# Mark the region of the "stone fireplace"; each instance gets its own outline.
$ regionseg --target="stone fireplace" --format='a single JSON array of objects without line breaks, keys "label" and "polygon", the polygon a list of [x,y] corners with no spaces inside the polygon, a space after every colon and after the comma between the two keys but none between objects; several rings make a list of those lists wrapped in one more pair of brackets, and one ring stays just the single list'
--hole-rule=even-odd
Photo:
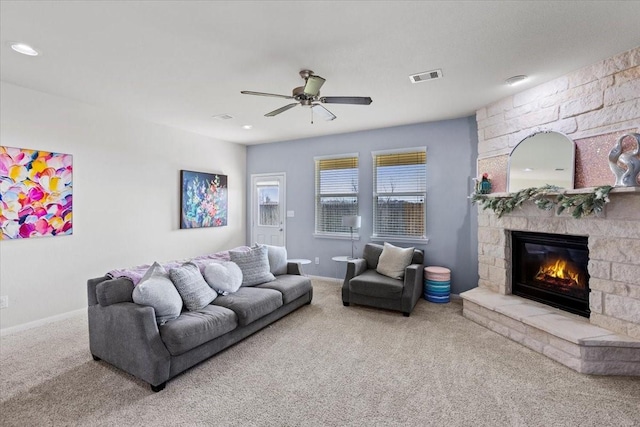
[{"label": "stone fireplace", "polygon": [[[640,375],[640,188],[612,190],[611,200],[601,215],[576,219],[567,214],[556,215],[553,211],[540,210],[532,202],[518,210],[499,218],[490,211],[479,211],[478,219],[479,223],[479,287],[462,293],[464,316],[490,329],[583,373],[618,375]],[[584,236],[587,240],[589,259],[587,266],[590,287],[588,307],[590,312],[588,318],[513,294],[513,233],[519,232]]]},{"label": "stone fireplace", "polygon": [[[614,188],[603,213],[577,219],[566,213],[557,215],[552,211],[543,211],[531,202],[500,218],[491,211],[478,210],[478,287],[462,294],[464,316],[508,338],[582,373],[640,376],[640,187]],[[478,135],[478,176],[484,173],[490,174],[494,192],[506,192],[509,152],[524,138],[539,131],[555,131],[565,134],[575,142],[575,189],[566,193],[588,192],[594,187],[613,184],[615,180],[609,168],[607,155],[617,138],[629,132],[640,132],[640,46],[548,82],[507,97],[477,111]],[[587,271],[588,276],[587,307],[582,313],[558,308],[562,304],[552,301],[540,302],[539,294],[522,296],[520,273],[514,270],[513,239],[519,233],[540,233],[549,235],[576,236],[586,239],[588,252]],[[492,193],[491,197],[507,197],[507,193]],[[533,258],[543,256],[531,247]],[[562,278],[547,281],[565,284]],[[525,287],[533,284],[525,278]]]}]

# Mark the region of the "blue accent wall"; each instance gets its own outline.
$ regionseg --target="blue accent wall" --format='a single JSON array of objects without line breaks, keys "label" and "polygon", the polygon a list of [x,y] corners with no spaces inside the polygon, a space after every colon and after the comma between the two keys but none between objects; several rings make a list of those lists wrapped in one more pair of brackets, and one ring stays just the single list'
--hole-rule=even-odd
[{"label": "blue accent wall", "polygon": [[[389,242],[403,247],[412,246],[425,250],[425,265],[436,265],[450,268],[452,272],[452,293],[457,294],[477,286],[478,278],[477,210],[467,198],[472,190],[472,179],[475,175],[478,142],[475,115],[464,118],[425,123],[251,146],[247,147],[247,182],[250,187],[252,174],[286,172],[286,209],[294,212],[295,216],[286,220],[286,247],[290,258],[309,258],[313,264],[303,266],[306,274],[338,278],[344,278],[345,265],[331,260],[333,256],[351,254],[350,240],[314,237],[314,157],[359,152],[359,213],[362,217],[362,226],[356,246],[356,256],[361,255],[364,244],[370,241],[372,230],[373,192],[371,151],[427,146],[427,183],[426,232],[429,242],[423,245]],[[251,235],[251,188],[247,192],[247,237]],[[318,266],[313,262],[317,256],[320,260]]]}]

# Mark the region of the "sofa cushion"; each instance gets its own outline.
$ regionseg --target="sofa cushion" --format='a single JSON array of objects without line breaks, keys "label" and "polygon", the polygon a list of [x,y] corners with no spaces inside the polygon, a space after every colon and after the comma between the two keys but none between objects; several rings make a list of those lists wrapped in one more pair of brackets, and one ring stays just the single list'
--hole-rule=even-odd
[{"label": "sofa cushion", "polygon": [[275,280],[274,276],[270,271],[268,256],[268,247],[261,245],[256,247],[252,247],[249,251],[237,251],[233,250],[229,252],[230,260],[239,265],[243,275],[242,287],[251,286]]},{"label": "sofa cushion", "polygon": [[237,327],[237,318],[234,312],[223,307],[211,305],[208,305],[201,309],[193,311],[185,311],[176,319],[159,326],[159,330],[162,340],[169,351],[174,356],[181,354],[196,347],[231,331]]},{"label": "sofa cushion", "polygon": [[150,267],[141,280],[134,288],[132,296],[135,303],[142,305],[150,306],[154,308],[157,323],[162,324],[179,316],[182,310],[183,304],[182,299],[165,269],[159,263],[155,263]]},{"label": "sofa cushion", "polygon": [[203,275],[206,281],[212,289],[214,289],[218,294],[225,295],[236,292],[241,286],[243,276],[239,266],[233,262],[229,261],[227,262],[222,262],[212,263],[205,266]]},{"label": "sofa cushion", "polygon": [[245,326],[262,317],[270,313],[283,305],[282,294],[276,290],[253,287],[242,287],[235,293],[218,297],[212,304],[225,307],[233,311],[237,316],[239,325]]},{"label": "sofa cushion", "polygon": [[96,286],[96,295],[98,302],[101,306],[110,306],[108,305],[124,302],[133,302],[132,296],[133,288],[133,284],[129,279],[119,278],[104,281]]},{"label": "sofa cushion", "polygon": [[400,298],[404,287],[403,281],[382,275],[373,270],[366,270],[363,274],[356,276],[349,281],[349,289],[352,293],[364,295],[381,298]]},{"label": "sofa cushion", "polygon": [[383,250],[379,258],[376,270],[379,273],[392,278],[399,279],[404,277],[405,268],[410,265],[414,252],[414,247],[406,248],[400,248],[385,242]]},{"label": "sofa cushion", "polygon": [[190,311],[200,310],[207,305],[217,297],[217,293],[210,287],[204,279],[197,265],[191,262],[187,262],[180,267],[172,268],[169,273],[171,279],[179,293],[183,301],[186,308]]},{"label": "sofa cushion", "polygon": [[285,247],[279,246],[266,245],[268,250],[268,259],[270,268],[270,272],[275,276],[281,275],[287,273],[287,251]]},{"label": "sofa cushion", "polygon": [[273,289],[278,291],[282,294],[283,304],[287,304],[309,292],[312,288],[311,281],[308,277],[296,275],[285,275],[276,276],[276,280],[256,286],[257,288],[266,289]]}]

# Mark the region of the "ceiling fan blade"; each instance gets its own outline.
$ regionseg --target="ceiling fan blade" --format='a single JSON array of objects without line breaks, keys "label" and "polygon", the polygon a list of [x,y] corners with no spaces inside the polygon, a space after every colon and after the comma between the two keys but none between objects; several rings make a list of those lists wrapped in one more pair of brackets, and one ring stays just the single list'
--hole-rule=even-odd
[{"label": "ceiling fan blade", "polygon": [[298,103],[292,103],[285,106],[275,110],[266,114],[265,113],[265,117],[272,117],[277,115],[294,107],[298,105]]},{"label": "ceiling fan blade", "polygon": [[307,95],[315,97],[319,94],[320,89],[326,80],[318,75],[312,75],[307,78],[303,91]]},{"label": "ceiling fan blade", "polygon": [[330,121],[336,119],[336,116],[326,108],[319,104],[313,104],[311,108],[312,108],[313,111],[327,121]]},{"label": "ceiling fan blade", "polygon": [[323,97],[319,98],[320,102],[324,103],[343,104],[351,104],[364,105],[368,105],[372,103],[372,99],[369,97],[350,97],[332,96],[327,97]]},{"label": "ceiling fan blade", "polygon": [[288,99],[293,99],[293,97],[291,96],[276,94],[267,93],[250,91],[241,91],[241,94],[255,95],[260,96],[274,97],[278,97]]}]

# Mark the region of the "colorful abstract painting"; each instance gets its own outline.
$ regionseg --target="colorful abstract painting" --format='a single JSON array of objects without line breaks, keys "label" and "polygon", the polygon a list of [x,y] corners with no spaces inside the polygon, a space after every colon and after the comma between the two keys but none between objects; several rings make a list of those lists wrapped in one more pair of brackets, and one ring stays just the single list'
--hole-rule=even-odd
[{"label": "colorful abstract painting", "polygon": [[0,146],[0,240],[19,239],[45,236],[72,235],[72,182],[73,170],[72,155],[27,149]]},{"label": "colorful abstract painting", "polygon": [[212,174],[182,170],[181,173],[181,221],[180,228],[194,228],[227,226],[227,208],[228,198],[227,175]]}]

